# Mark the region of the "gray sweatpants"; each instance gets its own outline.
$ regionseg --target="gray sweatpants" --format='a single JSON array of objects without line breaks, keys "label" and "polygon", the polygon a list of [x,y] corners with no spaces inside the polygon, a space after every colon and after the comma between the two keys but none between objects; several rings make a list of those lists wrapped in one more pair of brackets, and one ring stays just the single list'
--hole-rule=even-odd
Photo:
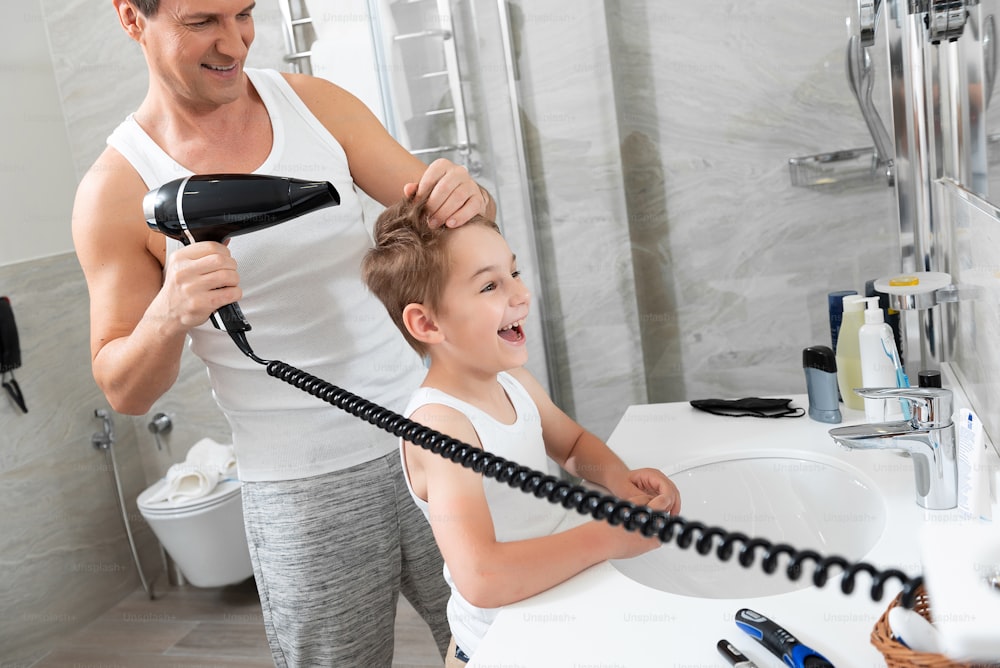
[{"label": "gray sweatpants", "polygon": [[242,488],[245,524],[268,639],[276,667],[299,667],[374,668],[392,666],[395,607],[400,590],[429,625],[443,657],[451,637],[445,611],[450,592],[442,574],[443,562],[427,522],[408,494],[397,452],[345,470],[306,479],[276,482],[245,482]]}]

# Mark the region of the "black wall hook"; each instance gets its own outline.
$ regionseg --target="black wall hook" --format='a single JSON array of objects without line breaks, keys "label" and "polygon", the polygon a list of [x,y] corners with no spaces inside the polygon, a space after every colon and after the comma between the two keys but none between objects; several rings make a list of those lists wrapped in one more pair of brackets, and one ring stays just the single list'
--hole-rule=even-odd
[{"label": "black wall hook", "polygon": [[13,370],[21,366],[21,358],[17,328],[9,298],[3,295],[0,299],[0,377],[3,387],[15,403],[24,413],[28,412],[23,394],[13,374]]}]

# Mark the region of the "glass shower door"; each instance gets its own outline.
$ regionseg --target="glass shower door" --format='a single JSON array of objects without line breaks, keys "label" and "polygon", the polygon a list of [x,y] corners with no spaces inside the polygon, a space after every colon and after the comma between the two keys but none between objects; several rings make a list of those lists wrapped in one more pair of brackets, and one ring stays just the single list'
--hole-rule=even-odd
[{"label": "glass shower door", "polygon": [[[533,374],[557,396],[544,311],[523,139],[506,0],[282,0],[289,39],[287,61],[314,73],[342,86],[364,100],[398,141],[426,164],[443,157],[466,167],[474,178],[491,192],[497,202],[497,221],[518,258],[519,267],[533,294],[532,312],[528,320],[530,367]],[[285,8],[293,2],[306,3],[296,11]],[[310,30],[302,30],[303,22],[308,22]]]}]

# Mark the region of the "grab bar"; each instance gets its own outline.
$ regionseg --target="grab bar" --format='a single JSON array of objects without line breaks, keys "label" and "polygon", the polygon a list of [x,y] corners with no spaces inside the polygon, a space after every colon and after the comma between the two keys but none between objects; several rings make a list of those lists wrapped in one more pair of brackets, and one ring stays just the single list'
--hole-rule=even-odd
[{"label": "grab bar", "polygon": [[465,151],[470,149],[469,144],[453,144],[451,145],[443,145],[434,147],[412,150],[409,152],[414,155],[421,155],[459,151]]},{"label": "grab bar", "polygon": [[312,26],[313,20],[303,8],[303,13],[297,16],[293,13],[292,4],[293,0],[282,0],[278,3],[282,18],[282,31],[287,53],[284,57],[284,61],[291,64],[295,72],[312,74],[310,59],[312,54],[310,50],[300,48],[299,44],[300,40],[298,34],[301,30]]},{"label": "grab bar", "polygon": [[451,39],[453,35],[450,30],[440,29],[435,30],[424,30],[411,33],[398,34],[393,37],[393,40],[398,41],[430,37],[439,37],[445,40]]}]

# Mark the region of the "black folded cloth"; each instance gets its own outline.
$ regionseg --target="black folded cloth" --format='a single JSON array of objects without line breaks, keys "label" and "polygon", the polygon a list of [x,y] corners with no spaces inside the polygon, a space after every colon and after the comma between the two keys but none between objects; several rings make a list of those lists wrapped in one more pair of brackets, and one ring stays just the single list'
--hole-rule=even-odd
[{"label": "black folded cloth", "polygon": [[800,417],[805,414],[805,409],[791,406],[792,399],[782,398],[765,398],[749,397],[737,399],[702,399],[690,401],[690,405],[697,409],[717,415],[732,417],[760,417],[767,418]]}]

